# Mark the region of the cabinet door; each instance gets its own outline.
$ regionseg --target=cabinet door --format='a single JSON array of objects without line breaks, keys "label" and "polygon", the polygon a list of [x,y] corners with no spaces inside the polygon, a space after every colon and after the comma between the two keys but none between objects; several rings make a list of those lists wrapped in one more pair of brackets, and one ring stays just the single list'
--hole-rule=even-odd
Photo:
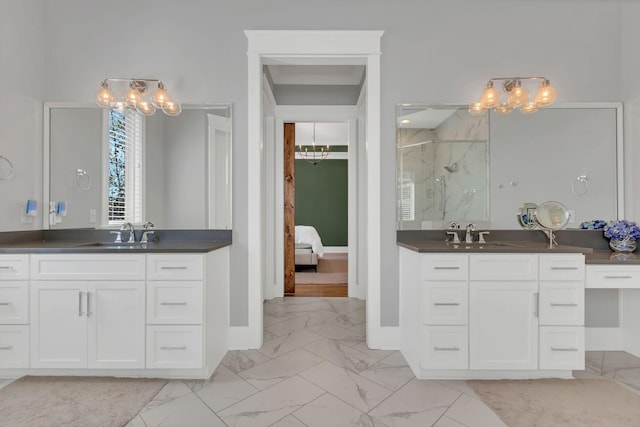
[{"label": "cabinet door", "polygon": [[42,281],[33,281],[31,288],[31,368],[85,368],[87,361],[87,324],[85,315],[86,311],[86,282]]},{"label": "cabinet door", "polygon": [[92,281],[88,283],[87,302],[87,318],[89,330],[88,337],[88,368],[144,368],[145,334],[145,286],[143,281],[116,281],[110,282]]},{"label": "cabinet door", "polygon": [[537,293],[538,283],[533,281],[511,282],[472,282],[470,284],[470,317],[469,321],[470,355],[470,369],[537,369],[538,340]]}]

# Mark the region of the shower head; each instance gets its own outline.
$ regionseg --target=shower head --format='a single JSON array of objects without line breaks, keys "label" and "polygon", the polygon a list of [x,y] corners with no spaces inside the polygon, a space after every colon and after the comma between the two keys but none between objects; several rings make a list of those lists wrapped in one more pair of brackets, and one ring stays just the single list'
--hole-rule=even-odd
[{"label": "shower head", "polygon": [[444,168],[447,172],[452,173],[454,173],[458,171],[458,166],[457,162],[455,162],[448,166],[444,166]]}]

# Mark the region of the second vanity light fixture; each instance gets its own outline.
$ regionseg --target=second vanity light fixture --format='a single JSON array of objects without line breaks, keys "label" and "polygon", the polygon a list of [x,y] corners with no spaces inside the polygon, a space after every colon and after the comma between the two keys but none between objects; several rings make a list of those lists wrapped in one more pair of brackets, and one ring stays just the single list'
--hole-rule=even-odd
[{"label": "second vanity light fixture", "polygon": [[[549,81],[546,77],[503,77],[499,78],[492,78],[488,81],[482,94],[479,102],[472,102],[469,106],[469,112],[473,115],[483,115],[490,109],[494,109],[497,113],[505,115],[510,113],[514,110],[519,109],[521,113],[527,114],[536,112],[541,107],[549,106],[555,102],[557,95],[555,88],[552,87]],[[539,81],[539,86],[535,96],[531,99],[528,90],[522,86],[522,81]],[[496,82],[500,82],[505,95],[507,100],[503,100],[500,92],[494,87]]]},{"label": "second vanity light fixture", "polygon": [[[159,109],[169,116],[178,116],[181,112],[181,104],[172,100],[167,91],[162,81],[154,79],[126,78],[107,78],[101,83],[101,87],[97,93],[96,102],[101,107],[109,109],[122,110],[133,109],[146,116],[151,116]],[[116,96],[112,90],[112,85],[114,89],[118,89],[119,96]],[[157,88],[150,94],[152,86]]]}]

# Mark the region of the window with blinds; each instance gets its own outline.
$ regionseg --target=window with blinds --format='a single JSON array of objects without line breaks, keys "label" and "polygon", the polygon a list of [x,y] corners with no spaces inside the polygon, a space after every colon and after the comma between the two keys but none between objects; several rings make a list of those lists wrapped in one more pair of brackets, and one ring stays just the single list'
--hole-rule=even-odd
[{"label": "window with blinds", "polygon": [[403,171],[400,186],[400,202],[401,220],[406,221],[411,221],[415,220],[415,194],[414,171]]},{"label": "window with blinds", "polygon": [[128,222],[142,224],[143,212],[143,201],[142,197],[143,191],[142,155],[143,151],[143,123],[142,116],[134,110],[126,110],[122,111],[112,110],[109,114],[108,148],[109,154],[108,173],[109,177],[108,186],[108,210],[107,217],[109,225],[116,225]]}]

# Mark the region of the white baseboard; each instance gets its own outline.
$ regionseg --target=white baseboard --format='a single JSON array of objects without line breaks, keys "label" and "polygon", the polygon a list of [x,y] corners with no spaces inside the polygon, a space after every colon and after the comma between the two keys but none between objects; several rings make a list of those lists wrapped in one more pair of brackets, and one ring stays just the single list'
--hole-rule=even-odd
[{"label": "white baseboard", "polygon": [[348,253],[348,246],[325,246],[324,249],[325,253]]},{"label": "white baseboard", "polygon": [[611,328],[585,328],[585,351],[623,351],[622,329],[618,327],[613,327]]},{"label": "white baseboard", "polygon": [[251,329],[247,326],[238,326],[234,327],[229,327],[228,338],[229,350],[240,350],[255,349],[261,347],[251,339]]},{"label": "white baseboard", "polygon": [[401,331],[399,327],[378,327],[376,328],[367,329],[367,346],[372,349],[393,350],[399,350],[401,341]]}]

